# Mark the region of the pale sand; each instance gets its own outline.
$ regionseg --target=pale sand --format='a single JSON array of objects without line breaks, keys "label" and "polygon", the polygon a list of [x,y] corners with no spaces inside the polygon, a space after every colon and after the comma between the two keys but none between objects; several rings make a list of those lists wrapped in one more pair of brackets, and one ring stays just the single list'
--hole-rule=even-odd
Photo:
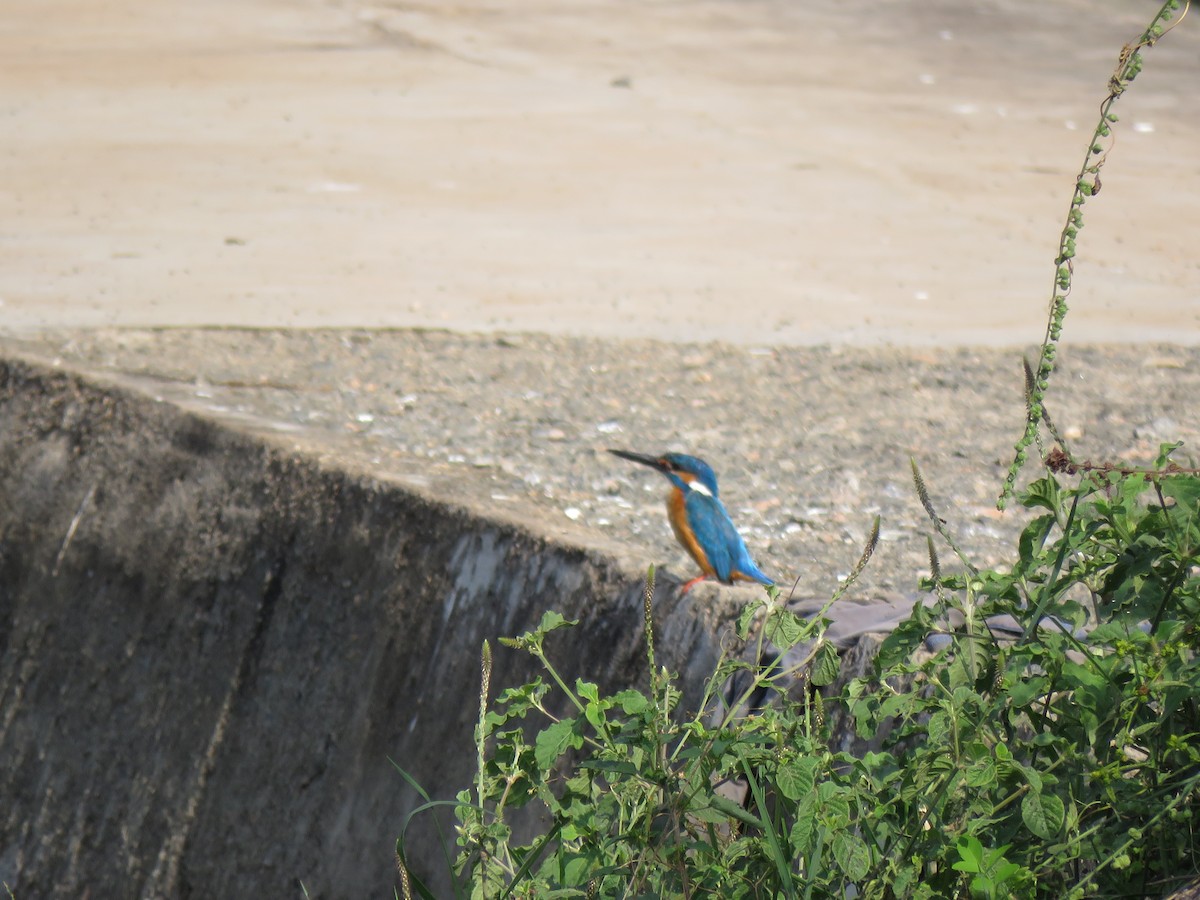
[{"label": "pale sand", "polygon": [[[0,330],[103,325],[422,326],[771,343],[1027,343],[1039,340],[1069,193],[1118,52],[1144,26],[1157,3],[1071,0],[886,0],[867,5],[819,0],[465,0],[367,4],[353,0],[215,0],[181,5],[129,0],[11,0],[0,27]],[[1200,337],[1200,153],[1200,14],[1195,13],[1148,54],[1146,71],[1117,107],[1123,117],[1100,197],[1088,206],[1068,338],[1083,341],[1167,340],[1194,344]]]}]

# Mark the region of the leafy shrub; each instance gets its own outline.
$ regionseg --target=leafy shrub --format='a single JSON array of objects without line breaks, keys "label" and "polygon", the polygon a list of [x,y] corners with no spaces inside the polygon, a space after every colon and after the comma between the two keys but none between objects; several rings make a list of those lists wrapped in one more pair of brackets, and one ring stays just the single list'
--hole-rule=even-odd
[{"label": "leafy shrub", "polygon": [[[823,636],[824,619],[799,620],[772,593],[748,608],[739,625],[743,635],[767,635],[778,648],[805,647],[801,665],[787,670],[726,659],[707,685],[710,699],[737,671],[751,674],[739,702],[767,688],[776,701],[748,716],[734,717],[735,702],[716,715],[678,716],[678,690],[650,656],[650,688],[604,695],[586,681],[566,686],[545,654],[547,636],[571,624],[551,612],[537,629],[512,642],[542,660],[549,678],[504,691],[481,721],[482,768],[475,788],[457,797],[460,890],[474,897],[845,897],[852,885],[859,897],[1018,897],[1153,896],[1195,873],[1200,862],[1200,673],[1197,620],[1200,608],[1200,478],[1189,474],[1163,476],[1092,474],[1065,488],[1051,474],[1030,486],[1020,500],[1033,513],[1010,569],[934,575],[926,584],[932,595],[882,644],[875,675],[795,702],[787,690],[802,675],[815,687],[831,685],[838,672],[836,652]],[[827,714],[835,709],[851,716],[861,737],[881,738],[880,750],[858,757],[830,750]],[[536,841],[514,846],[505,813],[528,803],[541,804],[552,824]],[[551,692],[568,701],[570,715],[554,717]],[[937,652],[928,651],[929,634],[944,634]],[[526,739],[530,721],[545,726]]]},{"label": "leafy shrub", "polygon": [[[907,842],[866,895],[952,896],[963,890],[961,874],[970,874],[969,893],[981,896],[1153,896],[1196,871],[1200,756],[1200,670],[1196,621],[1200,606],[1200,480],[1193,474],[1162,475],[1089,473],[1075,487],[1063,487],[1052,474],[1035,482],[1019,499],[1037,513],[1022,533],[1012,568],[933,577],[926,585],[937,594],[885,641],[878,658],[882,678],[907,679],[913,689],[880,692],[860,681],[846,695],[863,733],[895,720],[884,749],[898,771],[877,814],[905,833]],[[920,660],[913,651],[929,632],[949,622],[959,623],[938,655]],[[1000,619],[1010,637],[1004,640],[987,625]]]}]

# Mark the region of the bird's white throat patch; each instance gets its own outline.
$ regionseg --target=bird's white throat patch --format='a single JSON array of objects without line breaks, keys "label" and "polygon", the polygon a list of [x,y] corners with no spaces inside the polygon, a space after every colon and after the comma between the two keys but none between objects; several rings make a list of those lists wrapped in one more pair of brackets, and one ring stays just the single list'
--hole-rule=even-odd
[{"label": "bird's white throat patch", "polygon": [[704,484],[698,480],[691,480],[688,484],[689,489],[706,496],[711,497],[713,496],[712,491]]}]

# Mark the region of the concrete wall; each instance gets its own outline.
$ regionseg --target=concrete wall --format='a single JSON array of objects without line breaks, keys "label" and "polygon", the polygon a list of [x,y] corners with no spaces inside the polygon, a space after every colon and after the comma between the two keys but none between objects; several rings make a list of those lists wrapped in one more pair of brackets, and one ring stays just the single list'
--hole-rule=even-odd
[{"label": "concrete wall", "polygon": [[[402,763],[437,798],[448,799],[471,779],[481,640],[524,631],[551,607],[584,622],[550,644],[568,672],[612,685],[644,682],[639,577],[605,558],[398,487],[326,467],[265,441],[142,395],[20,361],[0,362],[0,878],[20,897],[299,897],[301,881],[311,897],[392,896],[394,839],[417,798],[388,760]],[[701,673],[716,656],[703,610],[662,590],[658,613],[663,663]],[[511,685],[531,672],[525,657],[498,647],[494,686]],[[417,849],[436,860],[431,828]]]}]

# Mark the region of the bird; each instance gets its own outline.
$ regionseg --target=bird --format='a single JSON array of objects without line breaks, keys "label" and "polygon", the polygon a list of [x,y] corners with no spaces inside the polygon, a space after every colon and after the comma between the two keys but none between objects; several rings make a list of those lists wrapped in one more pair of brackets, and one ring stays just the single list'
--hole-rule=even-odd
[{"label": "bird", "polygon": [[645,465],[658,471],[667,478],[671,485],[666,502],[670,524],[677,539],[702,570],[702,574],[686,583],[680,593],[685,593],[698,582],[710,576],[725,584],[732,584],[738,580],[755,582],[770,587],[774,582],[756,566],[719,497],[717,479],[713,470],[702,458],[680,453],[667,453],[656,456],[609,448],[609,452],[621,458]]}]

